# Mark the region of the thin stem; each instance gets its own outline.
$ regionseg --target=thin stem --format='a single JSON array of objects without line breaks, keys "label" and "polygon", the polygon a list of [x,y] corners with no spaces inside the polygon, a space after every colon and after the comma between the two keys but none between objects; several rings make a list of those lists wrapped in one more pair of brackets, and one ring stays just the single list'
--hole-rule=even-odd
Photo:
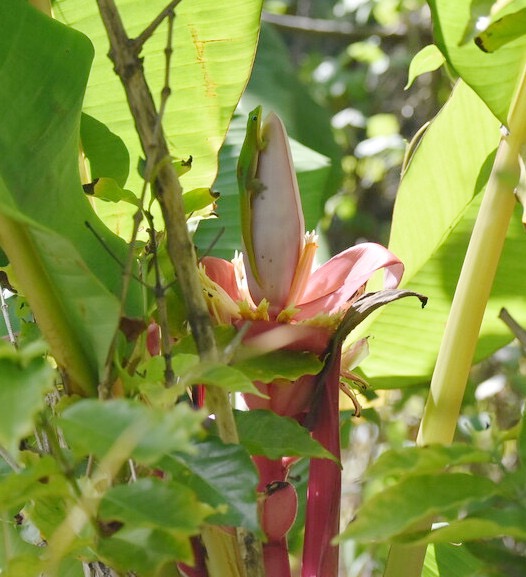
[{"label": "thin stem", "polygon": [[167,40],[167,44],[164,51],[165,55],[165,74],[164,85],[161,92],[161,99],[158,118],[163,119],[169,96],[171,95],[170,80],[170,69],[171,59],[173,52],[172,42],[173,38],[173,29],[175,14],[174,16],[173,7],[167,14],[168,25]]},{"label": "thin stem", "polygon": [[132,40],[133,46],[137,53],[139,53],[145,43],[152,35],[165,18],[173,18],[173,12],[175,7],[179,4],[181,0],[172,0],[154,19],[141,33],[138,37]]},{"label": "thin stem", "polygon": [[[162,277],[158,259],[158,246],[153,216],[149,211],[143,211],[149,226],[150,244],[155,276],[155,295],[161,333],[161,352],[165,362],[165,383],[167,387],[173,386],[175,381],[175,375],[172,367],[171,346],[169,331],[168,312],[166,298],[166,290],[162,283]],[[161,98],[155,133],[158,136],[168,100],[171,93],[170,84],[170,64],[173,51],[172,47],[174,14],[172,8],[166,15],[168,19],[168,29],[167,42],[165,50],[165,74],[164,85],[161,92]],[[145,182],[153,177],[151,176],[153,154],[148,157]]]},{"label": "thin stem", "polygon": [[76,496],[80,499],[82,493],[77,481],[74,471],[61,446],[56,432],[49,421],[46,415],[43,414],[40,425],[42,430],[46,437],[49,447],[50,454],[54,456],[62,471],[65,477],[71,486]]},{"label": "thin stem", "polygon": [[130,473],[130,482],[134,483],[137,482],[137,473],[135,465],[133,459],[128,459],[128,466]]},{"label": "thin stem", "polygon": [[[137,239],[139,228],[144,216],[144,205],[146,194],[151,178],[155,163],[155,146],[151,146],[149,150],[144,148],[146,156],[146,165],[144,171],[144,180],[137,210],[133,218],[133,227],[127,256],[122,275],[123,281],[120,300],[122,317],[124,312],[124,304],[126,300],[131,280],[136,277],[133,272],[133,265],[135,257],[135,243]],[[169,5],[162,13],[164,18],[153,20],[159,25],[168,15],[169,21],[167,46],[165,50],[166,57],[165,82],[161,95],[161,104],[159,113],[155,113],[155,107],[152,103],[155,114],[155,122],[153,130],[153,142],[157,139],[161,133],[162,121],[170,92],[169,83],[169,65],[172,52],[173,18],[173,6]],[[118,337],[118,328],[115,333],[109,349],[102,379],[98,389],[100,398],[108,398],[111,394],[112,372],[113,363]],[[168,361],[166,375],[170,376],[171,363]],[[126,36],[123,28],[120,22],[124,36]]]},{"label": "thin stem", "polygon": [[[514,189],[519,177],[519,156],[521,147],[526,141],[526,72],[525,68],[509,115],[509,134],[502,138],[470,241],[454,297],[431,383],[430,390],[417,440],[418,445],[423,446],[435,443],[448,444],[452,442],[460,410],[484,312],[491,290],[510,221],[516,204]],[[421,575],[426,546],[392,546],[384,577],[415,577]]]},{"label": "thin stem", "polygon": [[[107,253],[119,266],[124,272],[125,269],[125,263],[115,254],[102,237],[89,222],[90,221],[85,221],[85,225],[88,229],[95,237]],[[146,288],[148,289],[152,289],[152,287],[147,285],[138,275],[132,272],[131,277]]]},{"label": "thin stem", "polygon": [[[262,20],[271,24],[283,30],[298,34],[313,36],[324,36],[334,38],[339,38],[350,43],[369,38],[372,36],[386,37],[386,29],[379,26],[357,26],[349,22],[338,20],[320,19],[301,15],[285,14],[277,14],[263,11],[262,16]],[[400,26],[395,30],[389,30],[388,35],[396,37],[404,37],[408,34],[405,26]]]},{"label": "thin stem", "polygon": [[0,287],[0,307],[2,310],[2,314],[6,327],[8,335],[9,340],[13,346],[17,346],[16,338],[12,328],[11,322],[9,314],[9,308],[7,303],[4,297],[4,293],[3,288]]},{"label": "thin stem", "polygon": [[165,361],[165,369],[164,373],[166,386],[171,387],[174,385],[175,377],[172,365],[171,346],[169,331],[168,312],[166,298],[166,291],[162,283],[162,277],[158,259],[158,248],[155,228],[152,214],[148,211],[145,211],[145,216],[148,222],[150,239],[150,247],[155,277],[155,288],[154,292],[157,306],[157,310],[161,335],[161,353]]},{"label": "thin stem", "polygon": [[113,0],[98,0],[99,9],[108,33],[111,46],[110,57],[123,84],[143,149],[148,156],[154,151],[154,166],[159,166],[155,179],[155,188],[166,225],[168,253],[181,284],[195,340],[200,354],[206,357],[216,358],[216,350],[211,323],[198,276],[194,249],[187,230],[182,199],[182,190],[174,167],[169,163],[162,161],[169,156],[169,150],[162,131],[155,130],[158,118],[152,96],[146,81],[140,61],[132,51],[118,12]]},{"label": "thin stem", "polygon": [[504,307],[499,313],[499,317],[508,327],[515,337],[519,342],[524,351],[526,348],[526,331],[510,314]]},{"label": "thin stem", "polygon": [[21,467],[19,466],[14,458],[9,452],[6,448],[0,445],[0,458],[4,460],[9,467],[16,473],[18,473],[21,471]]}]

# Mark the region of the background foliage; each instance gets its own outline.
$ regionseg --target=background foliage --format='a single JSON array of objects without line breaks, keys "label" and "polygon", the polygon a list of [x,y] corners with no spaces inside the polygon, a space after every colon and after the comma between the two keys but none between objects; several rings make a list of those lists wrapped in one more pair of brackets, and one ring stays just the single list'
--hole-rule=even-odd
[{"label": "background foliage", "polygon": [[[463,257],[523,60],[525,36],[518,33],[490,56],[474,44],[476,16],[489,4],[461,2],[405,0],[266,1],[259,46],[250,80],[236,111],[252,62],[261,3],[183,0],[175,21],[172,95],[165,117],[168,140],[177,159],[193,158],[192,169],[183,176],[190,227],[209,212],[198,191],[212,187],[220,194],[213,217],[201,221],[194,239],[199,252],[231,258],[240,245],[235,167],[245,128],[246,113],[259,103],[281,115],[290,133],[308,226],[321,232],[322,259],[364,239],[386,243],[406,263],[405,285],[430,297],[424,314],[404,301],[390,305],[353,336],[370,335],[371,355],[360,367],[372,387],[363,393],[363,417],[356,420],[349,409],[341,414],[345,456],[344,526],[365,499],[360,519],[343,534],[341,577],[381,576],[388,542],[425,538],[412,532],[411,523],[439,511],[452,524],[433,536],[423,575],[523,575],[526,534],[524,503],[525,430],[518,427],[526,387],[523,352],[512,340],[513,335],[497,314],[505,306],[519,323],[526,323],[523,289],[526,273],[522,250],[524,235],[519,208],[512,223],[484,323],[456,437],[464,446],[425,452],[404,446],[413,441]],[[99,240],[83,225],[87,219],[117,257],[124,260],[135,200],[142,187],[139,144],[119,84],[106,57],[108,47],[95,2],[60,0],[54,4],[57,17],[70,27],[47,23],[22,0],[11,0],[0,7],[4,31],[0,39],[0,110],[4,110],[0,140],[0,191],[5,271],[25,290],[8,301],[22,333],[20,351],[0,347],[0,443],[8,456],[0,472],[0,512],[4,520],[0,559],[6,575],[35,574],[51,567],[61,576],[82,576],[81,562],[99,559],[125,569],[130,550],[141,573],[157,575],[174,559],[191,561],[189,539],[205,520],[212,525],[240,523],[257,532],[255,474],[250,454],[290,454],[290,438],[301,456],[319,456],[320,448],[285,422],[259,423],[279,432],[271,445],[238,418],[243,445],[233,448],[201,429],[202,416],[179,404],[176,414],[166,410],[184,390],[163,391],[161,366],[141,358],[141,380],[121,378],[127,395],[146,399],[148,407],[123,399],[101,404],[93,400],[46,402],[55,374],[41,356],[45,349],[23,296],[29,286],[46,299],[30,304],[42,327],[46,321],[38,309],[52,308],[58,343],[70,343],[63,353],[77,364],[78,392],[94,391],[119,322],[120,270]],[[77,168],[77,138],[80,131],[92,178],[103,177],[119,203],[93,198],[98,218],[83,194]],[[156,99],[163,84],[165,35],[160,31],[146,45],[145,68]],[[120,2],[129,33],[139,33],[165,2]],[[153,308],[144,288],[134,281],[125,306],[125,317],[147,319]],[[181,350],[176,365],[189,384],[205,380],[205,369],[196,374],[196,351]],[[414,60],[417,76],[407,88],[410,63],[420,50],[434,41],[446,59]],[[220,386],[250,387],[249,371],[243,375],[213,372]],[[104,465],[91,480],[74,473],[87,466],[87,454],[95,454]],[[94,502],[99,507],[95,525],[88,523],[74,506],[81,494],[86,511]],[[39,545],[45,540],[62,543],[56,558],[42,559]],[[133,459],[146,477],[128,486],[127,459]],[[71,511],[80,516],[78,537],[63,537]],[[290,538],[292,552],[300,550],[302,512]],[[294,474],[300,495],[305,493],[305,465],[299,462]],[[165,500],[180,503],[181,516],[164,514]],[[8,265],[25,246],[24,266]],[[170,482],[160,483],[156,469],[169,472]],[[118,352],[131,354],[122,334]],[[510,2],[507,11],[522,10],[521,2]],[[16,454],[15,476],[6,463]],[[264,362],[257,369],[273,379]],[[236,50],[221,38],[236,38]],[[479,41],[493,50],[486,34]],[[42,271],[25,279],[24,270]],[[180,326],[179,310],[170,321]],[[57,423],[68,445],[55,433]],[[449,543],[469,539],[461,548]],[[175,290],[167,296],[179,304]],[[113,523],[125,525],[117,534]]]}]

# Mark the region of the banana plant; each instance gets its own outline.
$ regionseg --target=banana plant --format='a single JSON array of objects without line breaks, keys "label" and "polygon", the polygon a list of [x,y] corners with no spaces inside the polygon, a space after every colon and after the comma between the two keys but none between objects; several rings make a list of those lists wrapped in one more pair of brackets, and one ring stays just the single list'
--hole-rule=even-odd
[{"label": "banana plant", "polygon": [[[243,343],[257,354],[279,349],[314,353],[322,362],[322,369],[315,374],[305,375],[295,381],[281,379],[267,383],[255,382],[262,396],[243,394],[249,410],[265,409],[296,420],[328,451],[329,458],[312,460],[310,464],[302,571],[302,577],[336,577],[338,570],[338,547],[331,542],[338,535],[341,486],[339,423],[339,392],[342,344],[348,334],[373,311],[384,304],[416,293],[394,290],[402,278],[404,267],[400,260],[383,246],[373,243],[365,243],[345,250],[314,270],[317,236],[313,233],[305,233],[301,201],[286,129],[277,115],[271,112],[263,122],[261,106],[248,114],[247,133],[238,164],[238,179],[243,237],[246,253],[233,262],[213,257],[202,259],[210,312],[220,324],[227,322],[244,332]],[[266,574],[288,576],[290,571],[283,514],[291,526],[297,498],[290,488],[287,479],[293,459],[286,457],[278,459],[259,458],[255,460],[260,478],[258,489],[264,496],[264,516],[267,539],[263,546]],[[384,291],[366,294],[366,282],[379,269],[384,269]]]}]

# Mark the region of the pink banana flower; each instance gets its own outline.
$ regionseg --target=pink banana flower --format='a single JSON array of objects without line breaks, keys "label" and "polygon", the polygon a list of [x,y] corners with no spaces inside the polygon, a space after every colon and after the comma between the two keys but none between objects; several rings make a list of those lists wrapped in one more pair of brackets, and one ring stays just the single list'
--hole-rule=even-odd
[{"label": "pink banana flower", "polygon": [[[274,349],[310,351],[326,361],[330,355],[330,366],[319,375],[307,375],[294,382],[254,383],[268,398],[245,395],[248,407],[270,409],[281,415],[293,417],[309,428],[316,439],[340,461],[338,396],[339,392],[341,342],[333,340],[345,313],[364,292],[366,283],[375,271],[384,269],[384,287],[393,290],[400,282],[405,267],[396,256],[379,244],[365,243],[347,249],[315,269],[313,265],[317,246],[315,233],[305,234],[303,212],[286,131],[280,119],[271,112],[261,127],[264,146],[259,152],[255,176],[259,188],[251,200],[250,243],[245,238],[245,246],[253,247],[256,271],[251,270],[248,258],[237,258],[232,262],[212,257],[202,258],[201,277],[210,311],[218,323],[241,325],[248,320],[253,321],[244,342],[265,352]],[[339,464],[327,459],[312,459],[310,468],[302,577],[336,577],[338,570],[338,548],[330,542],[339,533],[339,511],[341,488],[341,473]],[[267,577],[286,577],[290,575],[285,536],[264,544]],[[254,459],[260,473],[260,491],[276,482],[285,482],[291,460],[283,459],[273,461],[261,457]]]}]

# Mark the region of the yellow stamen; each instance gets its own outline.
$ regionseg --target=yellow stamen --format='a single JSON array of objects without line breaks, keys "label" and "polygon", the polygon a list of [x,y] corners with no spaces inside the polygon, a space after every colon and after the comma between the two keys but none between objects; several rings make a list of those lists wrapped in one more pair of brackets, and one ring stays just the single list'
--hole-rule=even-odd
[{"label": "yellow stamen", "polygon": [[286,306],[287,308],[298,304],[308,284],[312,269],[315,254],[318,247],[317,242],[317,236],[314,232],[306,234],[305,243],[298,262],[287,301]]},{"label": "yellow stamen", "polygon": [[203,293],[210,313],[216,320],[220,324],[231,324],[232,320],[241,318],[238,305],[228,294],[222,287],[207,276],[204,266],[200,263],[199,268],[199,275],[203,289]]},{"label": "yellow stamen", "polygon": [[276,320],[279,322],[284,323],[290,323],[295,315],[300,309],[296,308],[293,306],[288,306],[279,313]]},{"label": "yellow stamen", "polygon": [[343,317],[343,313],[338,312],[333,314],[319,313],[313,317],[299,321],[299,324],[304,324],[309,326],[316,327],[324,328],[331,332],[336,331],[341,322],[341,320]]},{"label": "yellow stamen", "polygon": [[256,308],[250,303],[246,300],[242,301],[238,303],[239,308],[239,312],[242,318],[249,320],[260,320],[269,321],[269,315],[268,311],[269,307],[269,302],[265,299],[263,299]]}]

